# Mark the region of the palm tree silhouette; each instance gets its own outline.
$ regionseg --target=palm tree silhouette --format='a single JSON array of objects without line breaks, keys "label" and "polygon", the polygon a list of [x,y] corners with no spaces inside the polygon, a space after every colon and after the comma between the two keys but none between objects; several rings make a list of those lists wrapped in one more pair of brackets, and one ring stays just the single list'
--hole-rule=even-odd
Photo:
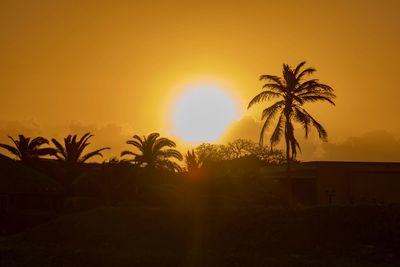
[{"label": "palm tree silhouette", "polygon": [[55,155],[58,159],[68,163],[84,163],[89,159],[95,156],[103,156],[101,151],[106,150],[111,148],[107,147],[103,148],[88,153],[83,156],[83,152],[89,144],[90,146],[89,139],[94,136],[87,132],[77,141],[77,135],[68,135],[64,140],[64,146],[54,138],[51,140],[56,148],[56,153]]},{"label": "palm tree silhouette", "polygon": [[193,150],[188,150],[185,156],[186,165],[187,169],[188,172],[191,173],[195,172],[199,170],[201,166],[201,163],[196,154],[194,150],[192,149]]},{"label": "palm tree silhouette", "polygon": [[181,167],[175,162],[170,160],[170,158],[174,158],[180,161],[183,159],[182,154],[174,148],[176,147],[176,143],[168,138],[160,137],[160,133],[152,133],[147,136],[141,137],[135,134],[132,139],[127,141],[126,143],[134,146],[140,153],[133,152],[128,150],[121,152],[121,157],[128,155],[134,156],[134,159],[130,161],[134,162],[140,166],[145,166],[150,169],[165,169],[172,170],[181,171]]},{"label": "palm tree silhouette", "polygon": [[307,62],[303,61],[294,68],[284,63],[283,68],[282,77],[271,75],[261,75],[259,79],[266,82],[263,86],[263,91],[255,96],[249,103],[248,108],[252,107],[254,104],[273,99],[278,98],[276,102],[262,111],[261,119],[265,121],[262,127],[260,135],[260,143],[262,146],[265,131],[271,124],[277,115],[279,116],[278,121],[270,138],[271,148],[280,142],[282,135],[285,137],[286,149],[287,175],[290,179],[290,162],[296,157],[297,151],[300,147],[295,137],[293,123],[294,121],[299,123],[303,126],[305,133],[305,137],[307,137],[311,126],[315,127],[319,135],[320,140],[327,141],[327,132],[322,125],[315,120],[303,107],[305,103],[320,101],[325,101],[335,106],[333,100],[335,96],[332,88],[328,85],[320,83],[318,79],[314,79],[306,80],[305,77],[314,73],[317,69],[311,68],[302,69]]},{"label": "palm tree silhouette", "polygon": [[0,144],[1,148],[5,149],[22,161],[27,162],[33,160],[38,159],[42,156],[51,155],[55,155],[56,151],[52,148],[41,148],[41,146],[45,144],[49,144],[48,140],[42,137],[37,137],[31,140],[31,138],[23,135],[19,135],[17,140],[13,139],[11,136],[7,136],[14,142],[14,146],[9,145],[5,144]]}]

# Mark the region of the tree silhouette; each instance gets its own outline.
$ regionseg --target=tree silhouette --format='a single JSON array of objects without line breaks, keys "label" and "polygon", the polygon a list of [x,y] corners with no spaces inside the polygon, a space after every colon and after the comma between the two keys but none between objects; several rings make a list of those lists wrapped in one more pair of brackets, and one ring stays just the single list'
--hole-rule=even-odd
[{"label": "tree silhouette", "polygon": [[303,127],[307,138],[311,126],[315,127],[321,140],[327,141],[327,132],[322,125],[315,120],[303,107],[307,102],[325,101],[335,106],[333,100],[335,96],[332,88],[328,85],[320,83],[318,79],[305,80],[306,76],[313,74],[317,70],[313,68],[302,69],[306,62],[304,61],[294,68],[284,63],[283,68],[282,77],[271,75],[261,75],[259,79],[266,82],[263,86],[263,91],[255,96],[249,103],[248,108],[252,107],[254,104],[277,98],[276,102],[262,111],[261,119],[265,121],[262,127],[260,135],[260,144],[263,144],[264,134],[275,118],[278,114],[278,121],[270,138],[271,148],[279,143],[284,134],[286,146],[286,152],[287,170],[288,178],[290,178],[290,162],[296,157],[297,151],[300,147],[298,142],[295,137],[294,131],[293,122],[299,122]]},{"label": "tree silhouette", "polygon": [[214,162],[223,160],[227,160],[229,156],[228,150],[225,145],[220,144],[216,144],[202,143],[202,144],[196,147],[196,154],[200,162],[204,164],[208,164],[210,162]]},{"label": "tree silhouette", "polygon": [[181,171],[181,167],[175,162],[169,159],[174,158],[180,161],[183,159],[182,154],[174,148],[176,147],[176,143],[168,138],[160,137],[160,133],[152,133],[147,136],[141,137],[137,135],[133,135],[133,139],[127,141],[126,143],[134,146],[140,152],[138,153],[126,150],[121,153],[121,157],[128,155],[134,156],[134,160],[129,160],[141,166],[145,166],[149,169],[165,169],[172,170]]},{"label": "tree silhouette", "polygon": [[57,152],[55,155],[58,159],[68,163],[84,163],[89,159],[95,156],[103,156],[101,151],[106,150],[111,148],[107,147],[103,148],[88,153],[83,156],[83,152],[88,145],[90,146],[89,139],[94,136],[87,132],[77,141],[77,135],[68,135],[64,140],[64,146],[54,138],[51,140],[55,146]]},{"label": "tree silhouette", "polygon": [[193,150],[188,150],[185,156],[186,165],[187,169],[188,172],[191,173],[197,172],[200,168],[201,167],[201,163],[194,150],[192,149]]},{"label": "tree silhouette", "polygon": [[41,148],[41,146],[45,144],[49,144],[48,140],[42,137],[37,137],[31,140],[31,138],[23,135],[19,135],[17,140],[13,139],[11,136],[7,136],[14,142],[14,146],[9,145],[5,144],[0,144],[1,148],[5,149],[22,161],[27,162],[33,160],[38,159],[42,156],[50,155],[54,155],[56,153],[55,149],[51,148]]},{"label": "tree silhouette", "polygon": [[236,139],[236,140],[229,142],[227,146],[227,150],[229,154],[229,158],[232,159],[238,158],[252,154],[252,150],[253,151],[256,144],[252,141],[248,139]]}]

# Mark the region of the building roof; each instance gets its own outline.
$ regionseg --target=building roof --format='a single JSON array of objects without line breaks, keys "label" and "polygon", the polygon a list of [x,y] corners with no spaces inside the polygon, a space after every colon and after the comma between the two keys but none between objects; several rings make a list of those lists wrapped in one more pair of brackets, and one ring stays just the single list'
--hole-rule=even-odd
[{"label": "building roof", "polygon": [[[309,178],[316,177],[317,171],[321,171],[325,172],[334,171],[359,172],[366,172],[373,173],[377,172],[382,173],[399,173],[400,178],[400,162],[358,162],[336,161],[311,161],[307,162],[295,163],[291,165],[291,169],[292,177],[301,178],[307,177]],[[261,170],[261,174],[264,176],[275,177],[280,177],[285,176],[286,170],[286,165],[281,165],[279,166],[272,166],[266,167]]]}]

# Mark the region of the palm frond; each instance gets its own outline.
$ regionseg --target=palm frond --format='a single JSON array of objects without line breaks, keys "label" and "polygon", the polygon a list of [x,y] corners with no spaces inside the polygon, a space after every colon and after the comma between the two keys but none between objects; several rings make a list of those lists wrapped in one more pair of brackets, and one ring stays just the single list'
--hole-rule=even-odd
[{"label": "palm frond", "polygon": [[313,126],[316,128],[319,135],[319,138],[324,141],[327,142],[328,136],[327,132],[323,126],[319,123],[312,117],[310,116]]},{"label": "palm frond", "polygon": [[285,91],[285,87],[282,85],[281,85],[274,83],[267,83],[262,86],[262,89],[268,89],[272,90],[272,91],[280,94],[281,96]]},{"label": "palm frond", "polygon": [[25,137],[25,136],[21,134],[17,136],[19,137],[19,139],[18,143],[18,147],[20,150],[21,154],[27,153],[28,152],[28,148],[30,141],[31,138],[29,137]]},{"label": "palm frond", "polygon": [[20,154],[18,149],[12,146],[5,144],[0,144],[0,147],[7,150],[8,151],[20,159],[21,159],[21,154]]},{"label": "palm frond", "polygon": [[282,134],[283,132],[285,120],[284,113],[282,112],[280,116],[277,124],[272,134],[270,139],[271,147],[271,148],[278,144],[281,139]]},{"label": "palm frond", "polygon": [[156,140],[156,139],[160,137],[160,134],[155,132],[154,133],[150,133],[147,137],[147,142],[153,144]]},{"label": "palm frond", "polygon": [[[283,106],[285,102],[282,100],[283,101],[279,101],[268,107],[263,110],[262,113],[261,120],[263,120],[268,117],[268,118],[272,119],[273,119],[275,114],[280,111]],[[271,117],[272,114],[272,118]]]},{"label": "palm frond", "polygon": [[[56,146],[57,150],[59,153],[60,154],[62,155],[62,158],[66,159],[67,155],[66,156],[66,152],[64,148],[61,144],[62,143],[58,142],[55,138],[52,138],[51,140],[54,145]],[[56,157],[59,158],[60,160],[60,157]]]},{"label": "palm frond", "polygon": [[74,152],[74,156],[75,154],[77,159],[79,159],[81,156],[86,147],[90,145],[90,144],[91,143],[87,142],[87,138],[85,142],[80,144],[80,145],[76,143],[71,144]]},{"label": "palm frond", "polygon": [[302,62],[298,64],[294,71],[294,75],[297,76],[300,70],[306,63],[306,61],[302,61]]},{"label": "palm frond", "polygon": [[279,76],[271,75],[261,75],[259,79],[260,80],[267,80],[272,81],[279,85],[283,85],[281,78]]},{"label": "palm frond", "polygon": [[186,167],[187,167],[188,172],[190,172],[195,171],[199,169],[201,165],[201,163],[196,154],[194,150],[192,148],[191,152],[189,149],[187,152],[185,156]]},{"label": "palm frond", "polygon": [[312,79],[299,84],[295,90],[296,93],[300,94],[313,92],[316,93],[333,93],[333,88],[328,85],[321,83],[320,83],[318,79]]},{"label": "palm frond", "polygon": [[19,142],[18,141],[13,139],[13,137],[9,136],[7,137],[12,140],[12,141],[15,145],[15,146],[18,150],[19,146]]},{"label": "palm frond", "polygon": [[164,147],[176,147],[176,143],[173,141],[167,138],[160,138],[156,140],[153,145],[153,152],[155,152],[159,151]]},{"label": "palm frond", "polygon": [[307,138],[309,133],[309,126],[311,121],[308,115],[304,113],[297,107],[295,107],[294,110],[295,110],[294,117],[297,122],[301,123],[304,129],[305,133],[305,137]]},{"label": "palm frond", "polygon": [[297,81],[301,81],[304,76],[313,74],[316,70],[315,68],[308,68],[304,70],[296,77]]},{"label": "palm frond", "polygon": [[282,96],[282,94],[267,90],[256,95],[249,103],[247,108],[249,109],[252,106],[257,103],[263,102],[264,101],[269,100],[276,97]]},{"label": "palm frond", "polygon": [[138,141],[134,140],[129,140],[125,143],[128,144],[133,145],[133,146],[142,151],[143,147],[143,144]]},{"label": "palm frond", "polygon": [[300,98],[305,102],[311,102],[324,101],[328,102],[333,105],[335,106],[335,104],[331,99],[331,98],[325,96],[319,95],[311,95],[307,96],[304,96]]},{"label": "palm frond", "polygon": [[333,92],[327,91],[323,89],[316,87],[315,88],[304,90],[303,92],[295,94],[299,97],[309,96],[318,95],[327,97],[332,99],[336,98],[336,96]]},{"label": "palm frond", "polygon": [[299,93],[316,87],[320,84],[318,79],[311,79],[298,84],[295,90],[295,92]]},{"label": "palm frond", "polygon": [[49,144],[49,141],[46,139],[42,137],[37,137],[35,138],[29,143],[28,148],[29,150],[33,150],[34,148],[42,146],[44,144]]},{"label": "palm frond", "polygon": [[178,160],[183,160],[183,158],[182,154],[178,151],[174,149],[169,149],[165,150],[161,150],[159,153],[160,156],[166,158],[171,158],[169,157],[176,158]]},{"label": "palm frond", "polygon": [[293,135],[291,139],[290,138],[290,143],[292,154],[292,159],[295,159],[297,155],[297,148],[301,153],[301,148],[299,144],[294,135]]},{"label": "palm frond", "polygon": [[[68,135],[68,136],[64,138],[64,144],[65,146],[63,150],[64,150],[65,154],[65,160],[66,160],[71,157],[73,153],[73,149],[71,145],[72,141],[75,138],[72,135]],[[75,137],[76,140],[76,135]]]},{"label": "palm frond", "polygon": [[299,108],[300,109],[302,113],[306,114],[309,118],[313,126],[316,128],[320,139],[326,142],[328,137],[327,132],[324,127],[311,116],[305,109]]},{"label": "palm frond", "polygon": [[137,155],[138,157],[138,154],[127,150],[123,151],[122,151],[120,155],[121,157],[129,155],[132,156],[136,157]]},{"label": "palm frond", "polygon": [[137,140],[140,144],[142,147],[144,143],[144,142],[146,138],[147,137],[143,137],[143,140],[142,137],[138,136],[139,135],[134,135],[133,138],[133,140]]},{"label": "palm frond", "polygon": [[[90,132],[86,132],[88,133],[85,133],[77,143],[77,145],[79,148],[82,144],[87,143],[88,140],[92,137],[93,137],[92,133],[91,135]],[[77,138],[76,134],[74,137]],[[75,142],[75,141],[74,139],[74,144]]]},{"label": "palm frond", "polygon": [[106,148],[102,148],[89,153],[88,153],[79,159],[79,162],[82,163],[83,163],[89,159],[95,156],[98,156],[103,157],[103,156],[101,152],[102,151],[111,149],[108,147],[104,147]]},{"label": "palm frond", "polygon": [[93,137],[93,135],[89,132],[85,134],[84,134],[78,142],[74,142],[76,141],[74,139],[73,145],[74,149],[76,152],[76,154],[77,158],[81,158],[80,157],[87,146],[91,144],[88,142],[91,137]]}]

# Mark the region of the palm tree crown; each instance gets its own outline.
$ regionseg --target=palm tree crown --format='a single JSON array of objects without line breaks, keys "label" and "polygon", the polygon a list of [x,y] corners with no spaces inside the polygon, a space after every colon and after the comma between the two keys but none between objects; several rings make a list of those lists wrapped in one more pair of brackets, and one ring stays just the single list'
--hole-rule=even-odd
[{"label": "palm tree crown", "polygon": [[83,163],[89,159],[95,156],[103,156],[101,151],[106,150],[111,148],[107,147],[103,148],[88,153],[83,156],[83,152],[88,145],[90,146],[89,139],[94,136],[87,132],[77,141],[77,135],[68,135],[64,140],[64,146],[53,137],[52,141],[56,148],[57,153],[55,155],[58,159],[70,163]]},{"label": "palm tree crown", "polygon": [[332,88],[328,85],[320,83],[318,79],[314,79],[306,80],[306,76],[313,74],[317,69],[311,68],[302,69],[306,62],[302,62],[294,68],[284,63],[282,77],[271,75],[264,75],[260,76],[260,80],[267,82],[263,85],[263,91],[254,97],[249,103],[248,108],[257,103],[273,99],[278,99],[275,103],[263,110],[261,119],[265,121],[262,127],[260,137],[260,144],[263,143],[264,134],[266,130],[278,115],[278,121],[272,134],[270,139],[271,147],[280,142],[283,133],[286,141],[286,153],[287,159],[289,162],[290,152],[292,159],[296,157],[297,149],[301,149],[296,139],[294,133],[293,121],[300,123],[303,127],[307,138],[311,126],[315,127],[320,137],[323,141],[327,141],[327,132],[322,125],[315,120],[303,107],[305,103],[320,101],[325,101],[333,105],[335,96]]},{"label": "palm tree crown", "polygon": [[22,161],[28,161],[39,158],[46,155],[55,155],[55,150],[51,148],[42,148],[41,146],[45,144],[49,144],[48,140],[42,137],[37,137],[31,140],[31,138],[23,135],[19,135],[17,141],[10,136],[8,136],[14,144],[14,146],[9,145],[5,144],[0,144],[1,148],[5,149]]},{"label": "palm tree crown", "polygon": [[181,171],[181,167],[175,162],[170,160],[171,157],[178,160],[182,160],[183,158],[182,154],[174,148],[176,147],[176,143],[171,140],[167,138],[161,137],[159,133],[152,133],[147,136],[141,137],[135,134],[132,139],[127,141],[126,143],[134,146],[140,152],[122,151],[121,156],[129,155],[134,156],[133,162],[134,162],[141,166],[146,166],[151,169],[157,168],[161,169],[165,169]]},{"label": "palm tree crown", "polygon": [[202,165],[198,157],[193,149],[192,150],[188,150],[185,156],[186,165],[187,169],[188,172],[191,173],[198,171]]}]

